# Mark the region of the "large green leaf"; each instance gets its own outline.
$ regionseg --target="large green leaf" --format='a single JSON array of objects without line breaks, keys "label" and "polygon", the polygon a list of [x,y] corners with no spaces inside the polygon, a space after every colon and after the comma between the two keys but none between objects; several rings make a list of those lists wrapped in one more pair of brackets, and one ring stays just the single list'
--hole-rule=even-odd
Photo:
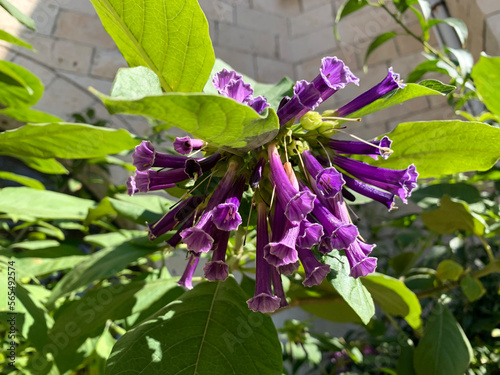
[{"label": "large green leaf", "polygon": [[473,357],[472,349],[467,337],[446,306],[438,303],[429,317],[424,332],[424,336],[420,341],[415,351],[414,360],[414,365],[417,375],[463,375]]},{"label": "large green leaf", "polygon": [[250,311],[245,302],[247,298],[232,277],[223,282],[202,283],[162,309],[118,340],[107,363],[106,375],[123,374],[136,374],[147,373],[151,375],[188,374],[236,374],[240,375],[253,374],[282,375],[281,348],[276,330],[269,316]]},{"label": "large green leaf", "polygon": [[444,175],[469,171],[485,171],[492,167],[500,157],[500,129],[483,123],[475,122],[466,122],[455,120],[445,121],[413,122],[399,124],[388,136],[393,142],[392,148],[394,152],[387,160],[369,161],[372,165],[393,169],[402,169],[413,163],[417,168],[420,178],[439,177]]},{"label": "large green leaf", "polygon": [[16,254],[16,260],[17,266],[27,273],[34,276],[49,274],[53,272],[72,268],[86,259],[86,255],[76,248],[68,245],[63,245],[59,246],[25,252]]},{"label": "large green leaf", "polygon": [[418,329],[422,326],[421,315],[421,306],[419,301],[415,294],[409,289],[399,280],[386,275],[378,274],[371,274],[362,279],[362,283],[368,290],[377,304],[385,311],[389,314],[403,317],[413,329]]},{"label": "large green leaf", "polygon": [[39,218],[50,219],[70,219],[81,220],[85,219],[89,208],[95,205],[93,201],[51,191],[40,190],[32,189],[27,187],[5,188],[0,190],[0,212],[4,212],[9,214],[22,215]]},{"label": "large green leaf", "polygon": [[14,156],[18,154],[29,157],[48,158],[87,159],[116,153],[133,148],[141,142],[136,139],[127,131],[123,129],[116,130],[89,125],[68,123],[51,123],[49,124],[28,124],[18,129],[10,130],[0,134],[0,147],[2,153]]},{"label": "large green leaf", "polygon": [[17,107],[23,107],[35,105],[43,94],[44,87],[40,80],[28,70],[18,65],[11,62],[2,60],[0,63],[0,101],[4,106]]},{"label": "large green leaf", "polygon": [[455,87],[442,84],[441,82],[434,80],[426,80],[419,84],[411,83],[407,84],[404,89],[398,89],[390,93],[385,97],[381,98],[357,111],[347,116],[349,118],[355,118],[362,117],[367,115],[390,107],[418,97],[438,95],[443,96],[454,90]]},{"label": "large green leaf", "polygon": [[[20,160],[24,163],[29,167],[40,172],[48,174],[67,174],[68,170],[59,162],[53,158],[42,158],[30,157],[18,155],[8,155]],[[1,152],[0,150],[0,155],[6,155]]]},{"label": "large green leaf", "polygon": [[61,279],[54,288],[47,305],[52,307],[57,299],[81,287],[88,285],[94,281],[103,279],[114,275],[125,268],[129,264],[141,257],[145,256],[158,249],[155,247],[141,247],[133,245],[129,243],[123,243],[117,246],[103,249],[89,256],[85,261],[80,263]]},{"label": "large green leaf", "polygon": [[444,196],[441,200],[440,207],[432,211],[422,213],[421,217],[426,227],[435,232],[441,234],[452,234],[458,231],[462,230],[470,232],[478,236],[482,236],[486,229],[484,222],[476,215],[470,212],[468,205],[464,202],[450,199],[448,196]]},{"label": "large green leaf", "polygon": [[216,146],[242,149],[247,150],[255,148],[273,139],[277,134],[279,127],[278,117],[273,109],[268,108],[260,115],[247,105],[239,103],[232,99],[221,96],[208,94],[185,94],[169,93],[157,96],[149,96],[135,100],[127,100],[109,97],[96,92],[111,113],[124,113],[152,117],[164,122],[166,126],[161,125],[156,129],[161,130],[171,126],[175,126],[190,133],[196,138],[200,138]]},{"label": "large green leaf", "polygon": [[55,323],[48,337],[60,337],[71,327],[71,339],[66,346],[56,353],[55,357],[60,371],[70,370],[64,367],[67,362],[66,358],[75,354],[78,348],[84,343],[86,339],[98,336],[105,326],[108,319],[113,320],[124,319],[130,315],[140,313],[147,310],[153,305],[157,306],[156,311],[182,295],[185,291],[172,280],[157,279],[152,281],[135,281],[125,285],[121,284],[114,285],[89,291],[83,298],[66,304],[57,312]]},{"label": "large green leaf", "polygon": [[106,30],[114,40],[130,67],[144,66],[154,71],[160,79],[164,91],[200,92],[203,88],[212,68],[215,58],[208,31],[208,23],[197,1],[193,0],[144,0],[139,3],[134,0],[91,0]]},{"label": "large green leaf", "polygon": [[370,294],[359,278],[355,279],[349,275],[350,272],[349,263],[345,255],[341,255],[338,251],[334,250],[329,255],[324,258],[326,264],[330,266],[332,271],[330,273],[327,277],[329,282],[361,319],[364,324],[368,324],[375,312],[373,300]]},{"label": "large green leaf", "polygon": [[2,7],[14,17],[21,23],[32,30],[35,30],[35,25],[34,20],[24,14],[7,0],[0,0],[0,6]]},{"label": "large green leaf", "polygon": [[5,115],[21,122],[40,123],[58,122],[62,122],[63,120],[56,116],[40,111],[31,109],[26,106],[18,106],[14,107],[8,107],[0,110],[0,114]]},{"label": "large green leaf", "polygon": [[472,70],[472,76],[478,92],[480,95],[484,103],[490,111],[500,116],[500,57],[491,57],[483,54]]}]

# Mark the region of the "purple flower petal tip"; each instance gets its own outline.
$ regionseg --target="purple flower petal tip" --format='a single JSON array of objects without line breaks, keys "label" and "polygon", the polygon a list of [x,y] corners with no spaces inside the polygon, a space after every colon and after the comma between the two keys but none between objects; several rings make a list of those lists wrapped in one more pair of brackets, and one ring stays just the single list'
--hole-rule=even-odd
[{"label": "purple flower petal tip", "polygon": [[185,230],[180,234],[184,243],[187,245],[188,250],[196,254],[198,254],[202,252],[207,253],[212,247],[214,240],[211,236],[202,229],[196,227],[192,227]]},{"label": "purple flower petal tip", "polygon": [[304,286],[309,287],[321,284],[321,283],[325,277],[329,274],[330,270],[330,266],[326,265],[321,265],[319,266],[314,268],[310,273],[304,280],[302,283]]},{"label": "purple flower petal tip", "polygon": [[137,170],[135,174],[135,186],[138,192],[148,192],[149,190],[150,179],[149,178],[148,172],[142,171]]},{"label": "purple flower petal tip", "polygon": [[297,238],[297,246],[307,249],[311,249],[315,245],[319,243],[324,234],[323,228],[320,224],[312,223],[307,220],[303,220],[300,224],[300,230],[299,235]]},{"label": "purple flower petal tip", "polygon": [[253,108],[256,112],[260,114],[264,109],[270,106],[267,102],[266,98],[262,96],[258,96],[258,97],[250,99],[248,102],[248,105]]},{"label": "purple flower petal tip", "polygon": [[213,84],[215,88],[219,91],[219,94],[224,95],[226,88],[230,81],[234,80],[235,81],[242,78],[242,76],[232,70],[230,71],[224,68],[223,70],[215,74],[213,80]]},{"label": "purple flower petal tip", "polygon": [[134,176],[130,176],[127,180],[126,184],[127,186],[127,191],[128,195],[133,196],[136,192],[137,194],[138,190],[136,186],[135,178]]},{"label": "purple flower petal tip", "polygon": [[184,137],[176,137],[175,141],[173,142],[173,146],[176,152],[183,155],[187,155],[191,153],[196,150],[200,150],[204,145],[204,141],[199,139],[193,139],[188,136]]},{"label": "purple flower petal tip", "polygon": [[332,89],[337,90],[342,89],[349,83],[353,83],[359,86],[359,78],[356,77],[344,63],[344,62],[336,57],[323,57],[320,70],[320,74],[325,84]]},{"label": "purple flower petal tip", "polygon": [[401,89],[405,88],[406,86],[400,78],[400,74],[394,72],[392,67],[391,66],[388,70],[388,78],[389,78]]},{"label": "purple flower petal tip", "polygon": [[330,237],[330,244],[332,249],[342,250],[347,248],[355,241],[359,234],[358,230],[356,226],[352,224],[345,224],[338,228]]},{"label": "purple flower petal tip", "polygon": [[328,199],[333,198],[341,191],[342,187],[345,183],[341,173],[334,168],[330,167],[320,171],[316,177],[316,181],[318,189],[324,197]]},{"label": "purple flower petal tip", "polygon": [[260,293],[247,301],[248,306],[250,310],[257,312],[268,313],[273,312],[280,308],[280,298],[264,293]]},{"label": "purple flower petal tip", "polygon": [[276,267],[284,266],[298,261],[298,257],[297,250],[293,247],[281,242],[270,242],[264,249],[264,257],[269,264]]},{"label": "purple flower petal tip", "polygon": [[227,203],[220,204],[213,210],[212,215],[212,220],[218,229],[226,231],[236,230],[242,222],[242,218],[238,212],[239,204],[237,204],[231,202]]},{"label": "purple flower petal tip", "polygon": [[316,197],[312,192],[308,191],[299,191],[286,205],[285,214],[289,221],[298,223],[305,219],[307,215],[313,210]]},{"label": "purple flower petal tip", "polygon": [[356,264],[351,268],[350,275],[351,276],[355,278],[362,277],[366,276],[374,272],[377,266],[377,258],[373,257],[367,257],[361,261]]},{"label": "purple flower petal tip", "polygon": [[215,261],[207,262],[203,268],[205,276],[209,281],[218,281],[216,280],[222,281],[226,280],[229,274],[228,266],[224,261]]},{"label": "purple flower petal tip", "polygon": [[278,267],[280,274],[286,275],[290,275],[292,274],[299,269],[300,265],[300,264],[298,261],[296,262],[281,266]]},{"label": "purple flower petal tip", "polygon": [[235,100],[240,103],[244,103],[248,102],[251,98],[253,93],[253,90],[250,84],[244,82],[241,78],[237,80],[233,80],[228,83],[226,87],[227,97],[231,98]]},{"label": "purple flower petal tip", "polygon": [[155,149],[151,142],[147,141],[142,141],[138,146],[137,145],[133,154],[133,165],[140,171],[144,171],[148,169],[153,165],[155,157]]}]

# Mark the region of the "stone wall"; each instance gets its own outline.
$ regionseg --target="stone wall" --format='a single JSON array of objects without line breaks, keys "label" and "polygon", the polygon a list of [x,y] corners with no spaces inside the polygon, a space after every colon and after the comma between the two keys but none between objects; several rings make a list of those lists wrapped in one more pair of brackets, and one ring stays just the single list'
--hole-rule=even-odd
[{"label": "stone wall", "polygon": [[[420,45],[410,37],[402,36],[392,40],[374,53],[369,59],[367,75],[362,70],[364,53],[372,38],[382,32],[398,29],[393,20],[383,12],[369,7],[342,21],[339,26],[340,42],[334,38],[333,30],[335,13],[343,0],[199,0],[209,20],[216,56],[226,61],[236,69],[263,82],[276,82],[285,74],[293,79],[311,79],[316,75],[323,56],[334,55],[344,60],[361,80],[360,88],[352,86],[336,94],[327,102],[330,108],[338,107],[381,80],[391,65],[404,76],[419,62],[423,60]],[[116,70],[126,64],[110,37],[105,32],[89,0],[16,0],[16,5],[35,20],[37,32],[26,30],[4,11],[0,13],[1,27],[28,40],[39,51],[35,53],[28,50],[0,44],[0,58],[8,59],[31,70],[41,78],[47,90],[36,108],[67,118],[72,113],[94,108],[100,118],[109,118],[106,111],[96,98],[88,92],[87,87],[92,86],[105,93],[109,92]],[[500,20],[500,2],[496,0],[447,0],[452,15],[466,19],[471,27],[470,47],[476,56],[484,49],[492,54],[500,53],[498,40]],[[440,119],[450,118],[453,114],[443,99],[420,98],[386,111],[365,117],[361,123],[349,126],[351,131],[369,139],[390,130],[398,123],[411,120]],[[147,130],[147,125],[143,120],[133,117],[118,116],[112,118],[112,126],[127,128],[142,136]],[[416,19],[410,19],[410,29],[418,28]],[[434,37],[432,43],[437,43]]]}]

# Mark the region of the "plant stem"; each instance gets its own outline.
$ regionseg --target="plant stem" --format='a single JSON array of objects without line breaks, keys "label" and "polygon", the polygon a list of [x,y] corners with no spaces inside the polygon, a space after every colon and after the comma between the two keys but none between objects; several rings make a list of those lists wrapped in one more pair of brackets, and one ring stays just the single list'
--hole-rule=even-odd
[{"label": "plant stem", "polygon": [[491,263],[495,262],[495,258],[493,254],[492,250],[489,244],[488,244],[483,236],[478,236],[485,250],[488,255],[490,262]]}]

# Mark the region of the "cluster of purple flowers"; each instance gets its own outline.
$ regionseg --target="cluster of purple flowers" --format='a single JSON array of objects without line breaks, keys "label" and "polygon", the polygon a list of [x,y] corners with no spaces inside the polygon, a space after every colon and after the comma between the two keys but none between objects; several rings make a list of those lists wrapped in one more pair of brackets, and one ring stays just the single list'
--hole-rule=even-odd
[{"label": "cluster of purple flowers", "polygon": [[[202,158],[189,157],[191,153],[207,146],[204,141],[185,137],[176,139],[173,146],[180,156],[156,152],[151,142],[144,142],[136,148],[133,161],[138,171],[128,181],[129,194],[172,188],[183,181],[224,171],[223,176],[214,190],[206,195],[192,195],[180,202],[160,220],[147,226],[151,239],[170,231],[176,231],[167,242],[172,246],[184,243],[190,256],[186,269],[179,282],[184,287],[192,288],[192,278],[202,253],[211,253],[211,260],[203,267],[207,280],[225,280],[229,274],[226,256],[230,232],[238,229],[243,222],[239,210],[244,192],[250,188],[254,191],[252,202],[257,211],[256,258],[256,283],[255,296],[246,302],[253,311],[270,312],[287,305],[280,274],[292,274],[302,265],[304,273],[303,285],[308,286],[319,285],[330,271],[330,267],[320,262],[321,256],[335,250],[344,250],[350,266],[351,277],[365,276],[375,270],[378,260],[370,254],[375,246],[364,242],[351,220],[344,198],[352,199],[351,190],[384,204],[388,209],[394,208],[396,195],[405,203],[416,185],[418,174],[413,164],[403,170],[393,170],[375,167],[344,155],[366,155],[374,158],[390,156],[391,141],[387,137],[371,142],[329,139],[322,136],[322,128],[336,126],[331,120],[349,115],[396,89],[405,87],[391,68],[386,78],[374,87],[337,110],[322,116],[312,110],[350,82],[357,85],[359,81],[342,61],[334,57],[323,58],[319,75],[310,82],[300,81],[295,85],[293,98],[283,98],[277,113],[282,127],[290,128],[292,143],[287,143],[279,138],[251,152],[245,159],[227,152],[214,152]],[[252,107],[259,114],[269,105],[263,96],[253,97],[253,89],[236,72],[223,70],[214,76],[213,83],[220,94]],[[302,126],[293,124],[302,117]],[[292,149],[301,151],[290,157]]]}]

